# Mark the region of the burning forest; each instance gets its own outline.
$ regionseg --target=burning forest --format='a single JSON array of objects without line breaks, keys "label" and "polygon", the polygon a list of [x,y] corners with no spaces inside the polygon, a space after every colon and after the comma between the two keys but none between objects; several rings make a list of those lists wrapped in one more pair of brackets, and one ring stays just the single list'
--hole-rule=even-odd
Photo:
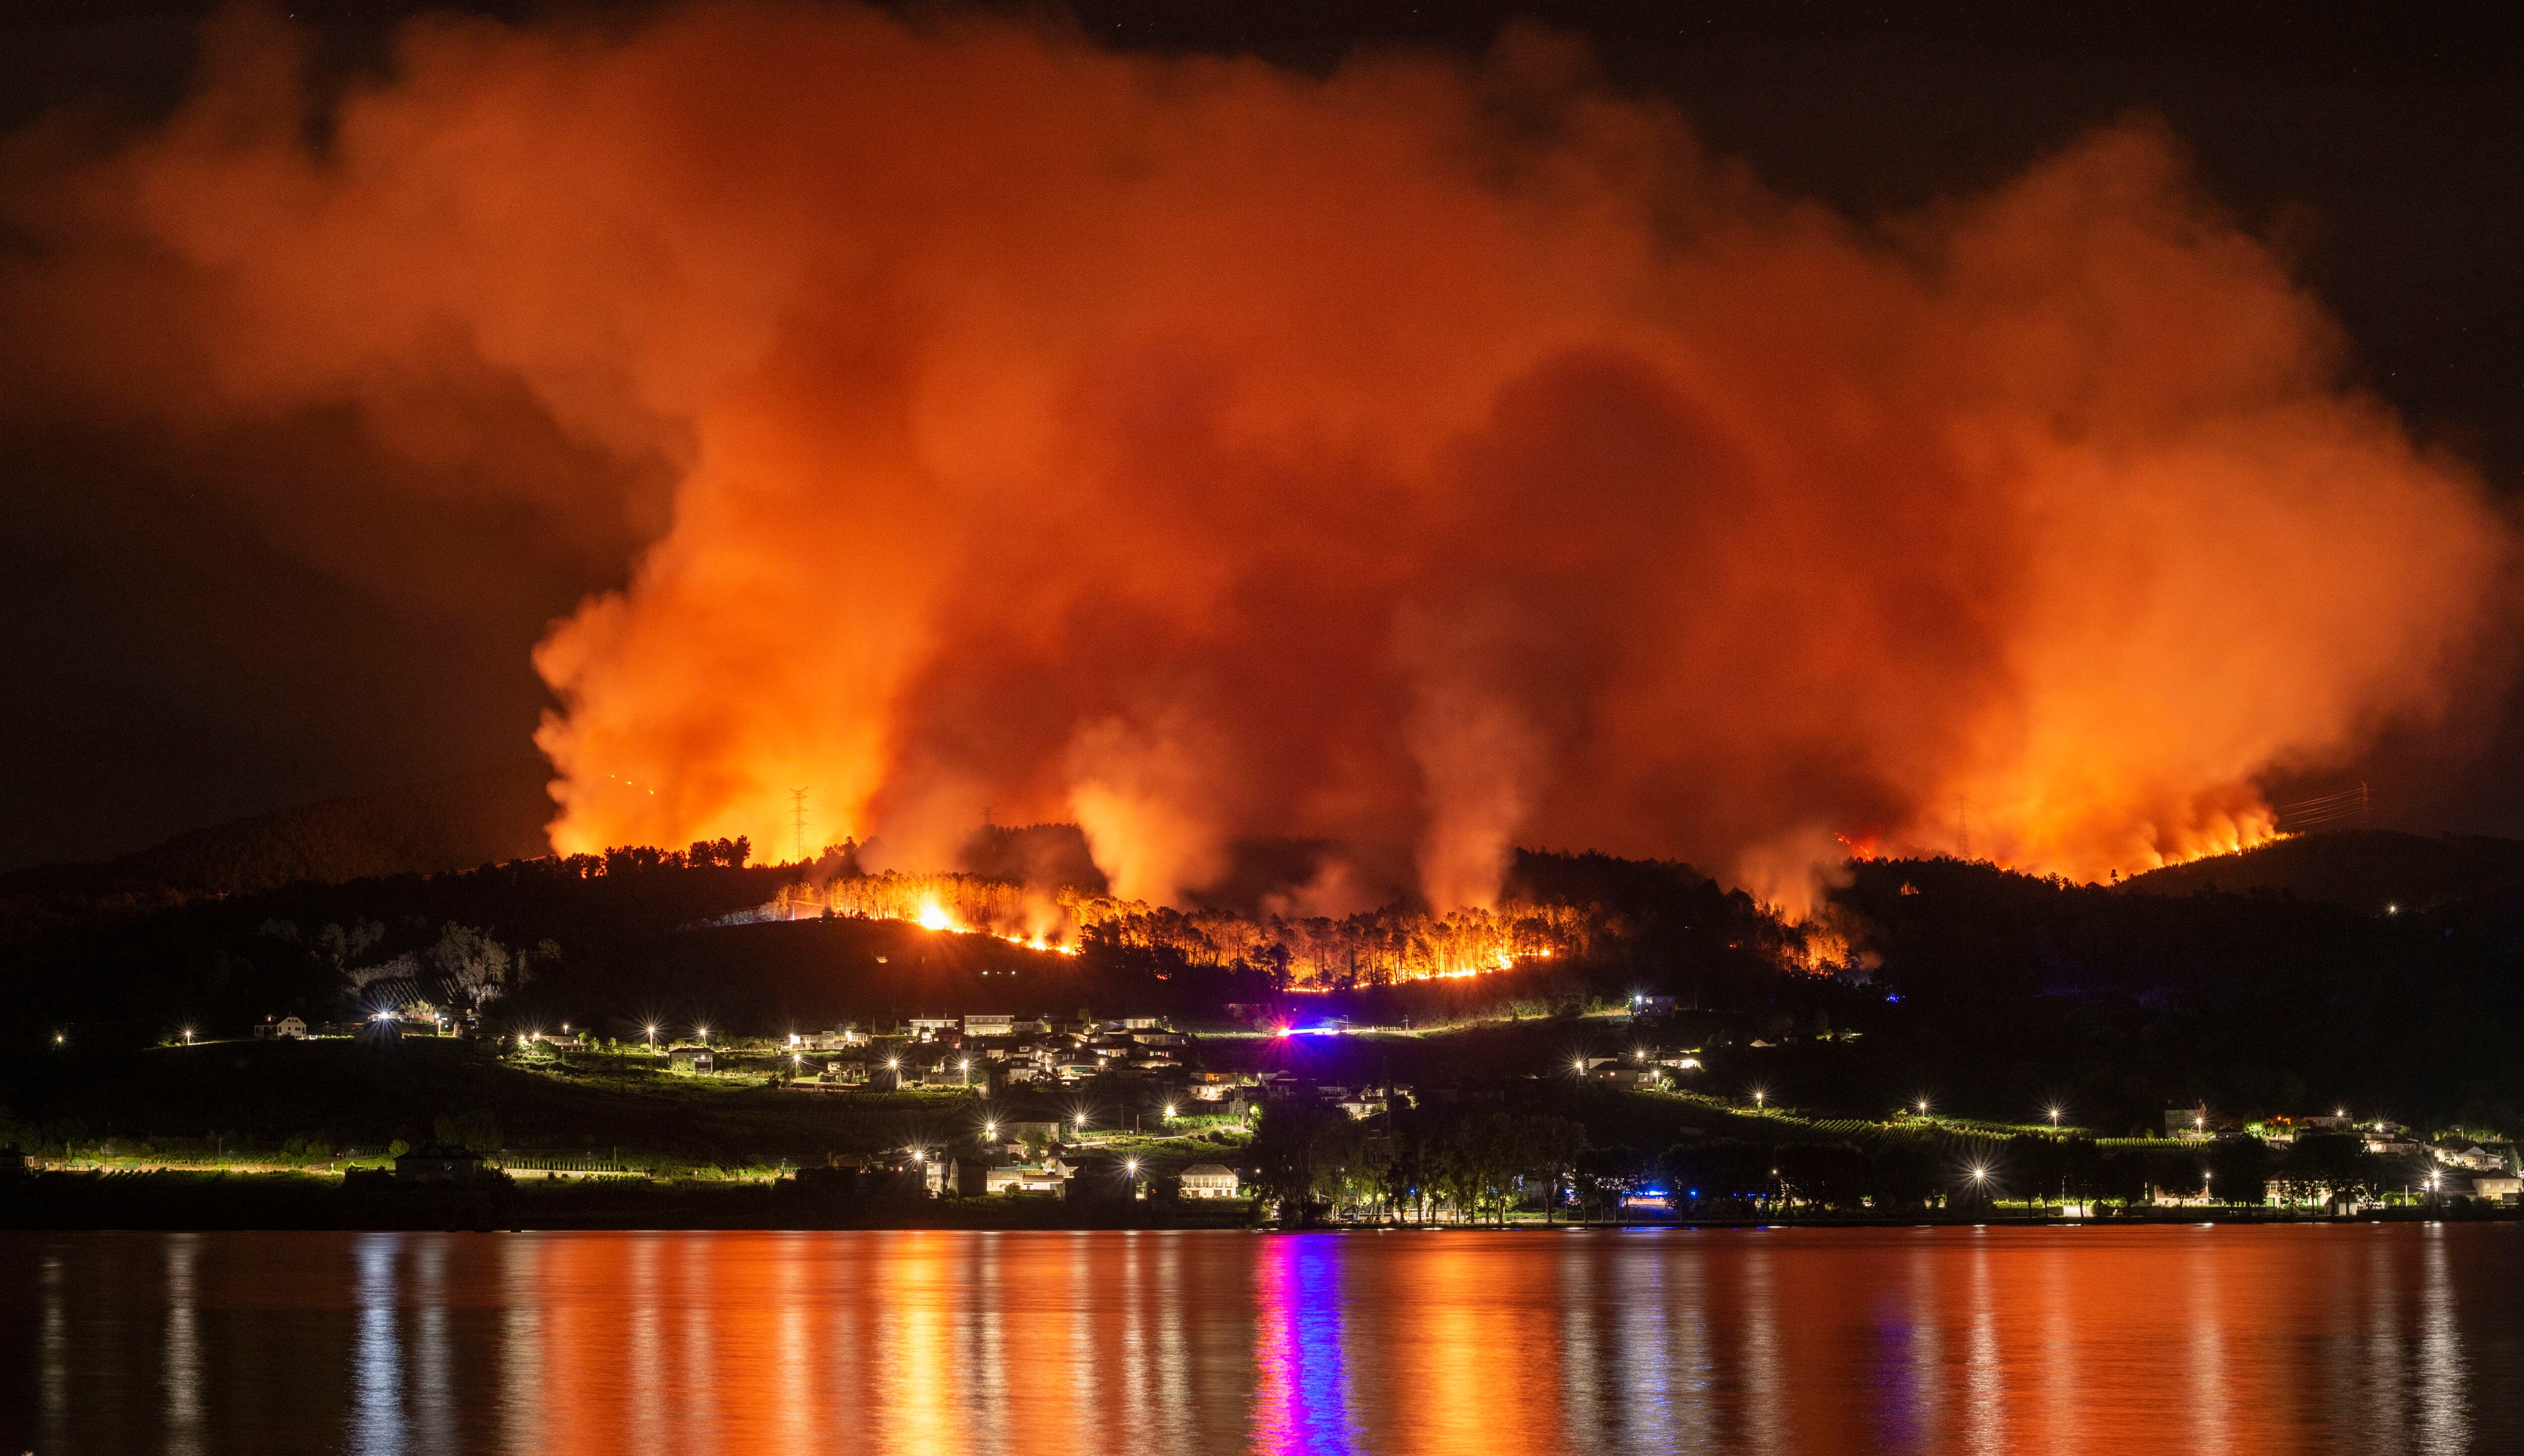
[{"label": "burning forest", "polygon": [[1091,940],[1125,949],[1162,951],[1191,966],[1263,970],[1285,991],[1316,992],[1476,975],[1590,947],[1597,921],[1575,906],[1504,900],[1492,908],[1462,907],[1441,917],[1400,904],[1335,918],[1209,908],[1181,909],[1063,888],[1047,891],[961,873],[916,874],[887,871],[786,886],[765,912],[779,919],[827,914],[916,923],[935,931],[990,935],[1038,949],[1075,955]]},{"label": "burning forest", "polygon": [[[136,450],[216,455],[317,569],[491,593],[431,532],[324,534],[341,495],[409,492],[412,510],[481,509],[612,579],[541,638],[557,851],[741,837],[762,846],[855,842],[868,878],[825,882],[796,907],[942,921],[1050,946],[1100,933],[1230,959],[1284,956],[1296,982],[1456,974],[1557,949],[1572,927],[1508,894],[1513,847],[1547,844],[1693,861],[1793,913],[1854,843],[2092,879],[2260,842],[2275,831],[2265,782],[2351,761],[2390,725],[2432,719],[2496,663],[2512,535],[2462,462],[2421,447],[2354,378],[2342,334],[2275,249],[2219,209],[2165,127],[2140,118],[2096,132],[2008,182],[1896,217],[1852,218],[1779,191],[1705,147],[1674,108],[1608,88],[1570,42],[1512,29],[1478,63],[1371,50],[1318,76],[1247,60],[1112,54],[1061,25],[964,14],[728,3],[667,7],[626,23],[417,20],[379,73],[311,88],[304,35],[260,10],[215,22],[192,98],[165,120],[114,131],[63,117],[13,141],[0,205],[19,243],[0,264],[8,407],[113,431]],[[993,820],[1077,822],[1109,897],[952,879],[962,846]],[[1200,909],[1242,842],[1270,837],[1338,845],[1262,914]],[[412,468],[370,480],[324,468],[343,445]]]}]

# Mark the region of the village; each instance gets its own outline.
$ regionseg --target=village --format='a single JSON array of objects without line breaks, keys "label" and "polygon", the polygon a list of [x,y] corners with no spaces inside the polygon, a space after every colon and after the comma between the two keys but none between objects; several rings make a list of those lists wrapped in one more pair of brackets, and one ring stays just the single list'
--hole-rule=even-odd
[{"label": "village", "polygon": [[[1926,1139],[1950,1150],[1942,1187],[1908,1187],[1901,1201],[2055,1217],[2238,1209],[2352,1215],[2405,1206],[2515,1207],[2523,1190],[2511,1142],[2452,1132],[2430,1135],[2347,1110],[2244,1120],[2203,1104],[2165,1109],[2160,1135],[2099,1139],[2053,1107],[2019,1125],[1946,1116],[1924,1097],[1869,1122],[1803,1116],[1758,1085],[1730,1092],[1709,1089],[1702,1044],[1675,1044],[1671,998],[1640,996],[1555,1024],[1559,1040],[1586,1043],[1560,1065],[1422,1084],[1357,1069],[1460,1030],[1354,1025],[1339,1016],[1292,1014],[1285,1004],[1233,1004],[1196,1029],[1155,1014],[1107,1018],[944,1012],[762,1036],[647,1022],[610,1037],[577,1024],[487,1035],[467,1018],[423,1009],[314,1029],[282,1017],[255,1029],[264,1040],[473,1041],[510,1066],[603,1083],[740,1091],[884,1110],[904,1137],[781,1159],[763,1174],[806,1196],[898,1206],[907,1199],[1049,1198],[1077,1205],[1250,1205],[1258,1216],[1293,1218],[1293,1204],[1319,1203],[1328,1222],[1542,1220],[1586,1214],[1628,1222],[1710,1217],[1788,1217],[1887,1208],[1884,1172],[1853,1197],[1848,1168],[1824,1167],[1834,1143],[1885,1165],[1898,1147]],[[1396,1141],[1427,1140],[1430,1126],[1538,1109],[1578,1114],[1563,1125],[1577,1141],[1630,1096],[1708,1117],[1676,1130],[1669,1155],[1626,1159],[1606,1148],[1533,1149],[1493,1188],[1434,1199],[1394,1173]],[[552,1183],[623,1170],[600,1157],[433,1143],[394,1149],[395,1178],[413,1187],[506,1177]],[[1358,1132],[1296,1188],[1255,1141],[1277,1108],[1283,1127],[1319,1114]],[[1772,1148],[1768,1176],[1741,1177],[1736,1145]]]}]

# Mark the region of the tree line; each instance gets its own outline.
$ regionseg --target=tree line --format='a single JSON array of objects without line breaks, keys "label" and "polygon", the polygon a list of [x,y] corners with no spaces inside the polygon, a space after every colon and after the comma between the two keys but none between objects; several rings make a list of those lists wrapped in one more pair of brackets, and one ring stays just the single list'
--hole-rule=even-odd
[{"label": "tree line", "polygon": [[1958,1210],[2005,1202],[2147,1205],[2163,1196],[2232,1205],[2315,1204],[2428,1190],[2426,1156],[2374,1154],[2354,1135],[2306,1135],[2284,1146],[2242,1136],[2208,1142],[2108,1147],[2089,1138],[2029,1135],[1998,1139],[1930,1131],[1894,1133],[1864,1141],[1785,1142],[1689,1139],[1658,1151],[1596,1143],[1582,1123],[1560,1115],[1480,1108],[1424,1107],[1357,1121],[1334,1104],[1291,1096],[1266,1102],[1251,1151],[1260,1192],[1281,1205],[1284,1222],[1303,1227],[1342,1218],[1502,1223],[1519,1208],[1590,1219],[1614,1215],[1626,1195],[1659,1194],[1675,1208],[1708,1217]]}]

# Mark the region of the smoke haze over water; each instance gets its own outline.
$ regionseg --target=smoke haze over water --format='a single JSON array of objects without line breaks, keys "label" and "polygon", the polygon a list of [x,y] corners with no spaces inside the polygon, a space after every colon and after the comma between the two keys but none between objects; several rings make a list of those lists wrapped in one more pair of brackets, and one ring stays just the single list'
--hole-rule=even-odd
[{"label": "smoke haze over water", "polygon": [[[1324,839],[1347,848],[1292,904],[1339,912],[1414,889],[1440,909],[1491,899],[1516,843],[1686,857],[1793,906],[1846,841],[2099,878],[2265,836],[2261,778],[2346,761],[2389,722],[2439,713],[2483,658],[2511,542],[2464,467],[2415,450],[2388,411],[2341,383],[2342,339],[2276,258],[2195,189],[2177,140],[2142,120],[2099,133],[1993,192],[1860,226],[1700,151],[1677,114],[1602,89],[1569,44],[1512,31],[1480,63],[1369,53],[1317,79],[1247,61],[1121,57],[1043,26],[784,6],[709,5],[618,28],[416,24],[391,73],[316,110],[287,25],[250,12],[218,23],[198,96],[165,125],[106,148],[53,124],[13,143],[6,213],[30,243],[0,266],[15,408],[65,412],[170,442],[313,412],[574,550],[624,555],[625,583],[550,627],[535,662],[563,706],[545,723],[562,850],[737,835],[787,848],[793,787],[811,790],[815,840],[865,839],[872,865],[945,866],[981,823],[1075,819],[1119,895],[1174,901],[1224,875],[1241,839]],[[452,581],[472,567],[413,540],[389,569]],[[414,488],[344,477],[306,492]]]}]

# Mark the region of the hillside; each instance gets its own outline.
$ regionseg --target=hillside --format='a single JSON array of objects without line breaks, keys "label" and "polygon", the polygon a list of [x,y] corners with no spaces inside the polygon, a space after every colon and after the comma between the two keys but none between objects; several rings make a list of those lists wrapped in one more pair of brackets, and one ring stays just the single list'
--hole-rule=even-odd
[{"label": "hillside", "polygon": [[[1727,1089],[1759,1087],[1834,1116],[1871,1116],[1926,1093],[1959,1114],[2016,1121],[2057,1100],[2114,1133],[2158,1124],[2169,1104],[2276,1115],[2346,1104],[2491,1127],[2524,1124],[2524,942],[2511,929],[2495,867],[2500,845],[2359,835],[2287,845],[2214,863],[2190,894],[2065,884],[1953,860],[1862,862],[1832,898],[1823,937],[1786,926],[1686,867],[1589,855],[1522,854],[1514,878],[1527,914],[1549,923],[1559,953],[1458,979],[1327,981],[1287,954],[1291,945],[1324,960],[1354,940],[1360,965],[1409,965],[1442,927],[1401,908],[1346,920],[1297,922],[1150,908],[1090,921],[1073,956],[848,912],[764,921],[817,870],[643,851],[270,889],[56,925],[0,949],[0,1040],[34,1050],[61,1034],[83,1045],[146,1045],[189,1027],[229,1037],[272,1014],[334,1021],[392,1005],[480,1003],[486,1031],[575,1025],[634,1041],[649,1022],[766,1037],[845,1021],[886,1025],[919,1014],[1166,1015],[1193,1025],[1227,1025],[1229,1003],[1270,1005],[1278,1016],[1393,1026],[1486,1017],[1559,1019],[1647,996],[1674,996]],[[2301,893],[2329,887],[2347,901],[2380,884],[2422,891],[2396,914]],[[2266,884],[2299,863],[2357,871]]]},{"label": "hillside", "polygon": [[2148,872],[2125,881],[2125,890],[2143,895],[2189,895],[2204,892],[2268,892],[2373,912],[2430,913],[2457,906],[2481,907],[2524,900],[2524,842],[2478,836],[2430,836],[2389,831],[2332,831],[2296,836],[2242,852],[2216,856]]}]

